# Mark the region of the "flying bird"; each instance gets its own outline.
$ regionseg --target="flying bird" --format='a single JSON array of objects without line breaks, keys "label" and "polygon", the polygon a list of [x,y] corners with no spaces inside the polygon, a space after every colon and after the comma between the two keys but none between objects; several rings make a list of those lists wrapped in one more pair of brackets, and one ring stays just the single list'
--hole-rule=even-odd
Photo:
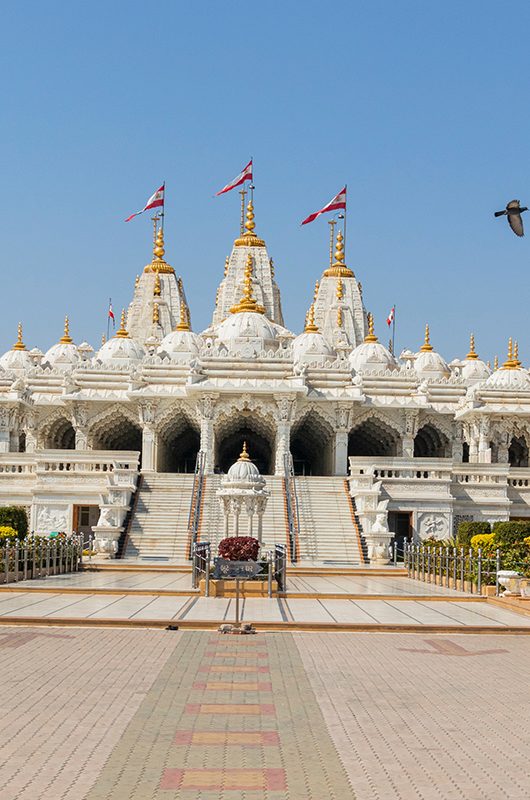
[{"label": "flying bird", "polygon": [[520,207],[520,200],[512,200],[507,205],[505,210],[497,212],[493,215],[496,217],[507,215],[509,224],[513,232],[520,237],[524,236],[524,230],[521,214],[529,209],[526,207]]}]

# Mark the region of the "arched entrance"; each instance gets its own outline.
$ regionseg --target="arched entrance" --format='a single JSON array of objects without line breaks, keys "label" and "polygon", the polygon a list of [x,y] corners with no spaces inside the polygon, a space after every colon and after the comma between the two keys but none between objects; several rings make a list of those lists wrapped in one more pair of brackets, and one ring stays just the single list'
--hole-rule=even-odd
[{"label": "arched entrance", "polygon": [[333,445],[334,435],[332,427],[316,411],[309,411],[303,418],[294,425],[291,434],[290,446],[295,474],[302,475],[324,476],[333,475]]},{"label": "arched entrance", "polygon": [[356,457],[397,457],[401,451],[399,433],[377,417],[370,417],[364,421],[350,432],[348,440],[348,456]]},{"label": "arched entrance", "polygon": [[518,437],[514,436],[511,441],[508,452],[508,458],[510,466],[515,467],[529,467],[529,449],[525,437],[521,436]]},{"label": "arched entrance", "polygon": [[185,415],[180,415],[173,418],[159,431],[158,452],[158,463],[157,467],[159,472],[186,473],[194,473],[196,461],[200,446],[200,434],[198,430]]},{"label": "arched entrance", "polygon": [[247,441],[247,449],[251,459],[263,475],[270,475],[274,473],[274,439],[272,431],[266,421],[260,416],[250,411],[244,411],[234,417],[220,421],[216,431],[215,468],[226,474],[232,464],[237,461],[242,449],[243,442]]},{"label": "arched entrance", "polygon": [[119,414],[108,416],[103,419],[91,429],[92,439],[92,449],[97,450],[126,451],[142,451],[142,431],[140,425],[133,423],[127,416]]},{"label": "arched entrance", "polygon": [[46,449],[75,450],[75,431],[69,419],[65,417],[60,417],[53,422],[45,431],[43,438],[44,440],[44,446]]},{"label": "arched entrance", "polygon": [[440,458],[451,457],[449,439],[440,431],[431,424],[426,424],[418,430],[417,434],[414,440],[414,457],[423,458]]}]

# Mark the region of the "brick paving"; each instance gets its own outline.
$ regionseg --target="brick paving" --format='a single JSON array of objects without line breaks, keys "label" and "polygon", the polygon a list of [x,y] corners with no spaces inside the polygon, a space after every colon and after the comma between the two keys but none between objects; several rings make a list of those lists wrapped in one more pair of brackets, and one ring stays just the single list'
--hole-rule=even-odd
[{"label": "brick paving", "polygon": [[159,630],[0,628],[0,702],[3,714],[0,741],[0,797],[4,800],[293,800],[493,800],[526,800],[530,795],[530,697],[527,674],[530,657],[530,640],[527,636],[316,633],[267,633],[249,637],[229,637],[210,632],[172,632]]}]

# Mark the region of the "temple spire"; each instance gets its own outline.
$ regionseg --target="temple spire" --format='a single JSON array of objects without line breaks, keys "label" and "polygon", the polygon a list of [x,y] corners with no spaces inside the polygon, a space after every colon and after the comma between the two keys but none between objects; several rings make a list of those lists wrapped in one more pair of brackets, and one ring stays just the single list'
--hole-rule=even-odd
[{"label": "temple spire", "polygon": [[424,342],[420,349],[420,352],[432,352],[433,348],[430,342],[430,331],[429,326],[430,325],[426,324],[425,329],[425,333]]},{"label": "temple spire", "polygon": [[373,315],[370,311],[367,316],[368,322],[368,333],[365,337],[364,342],[367,343],[374,343],[378,341],[378,337],[374,333],[374,324]]},{"label": "temple spire", "polygon": [[503,365],[503,369],[512,369],[516,368],[514,361],[513,344],[512,337],[510,337],[508,341],[508,348],[507,359]]},{"label": "temple spire", "polygon": [[126,328],[126,318],[125,309],[122,309],[120,327],[116,333],[114,337],[121,338],[128,338],[129,334]]},{"label": "temple spire", "polygon": [[306,318],[306,322],[304,330],[305,333],[316,333],[319,331],[318,327],[315,323],[314,314],[314,301],[310,307]]},{"label": "temple spire", "polygon": [[248,453],[247,448],[247,444],[245,440],[243,443],[242,453],[241,451],[238,461],[245,461],[247,462],[251,460]]},{"label": "temple spire", "polygon": [[181,303],[180,310],[180,318],[179,322],[176,327],[176,331],[189,331],[190,328],[187,309],[182,301]]},{"label": "temple spire", "polygon": [[259,305],[253,296],[252,279],[252,273],[253,261],[252,256],[249,252],[246,262],[243,285],[244,283],[243,295],[239,303],[230,308],[230,313],[253,312],[262,314],[266,311],[263,306]]},{"label": "temple spire", "polygon": [[246,221],[244,224],[245,231],[240,237],[236,239],[234,243],[236,247],[242,246],[257,247],[264,247],[266,243],[255,234],[255,223],[254,206],[251,198],[247,206],[246,217]]},{"label": "temple spire", "polygon": [[23,343],[22,334],[22,323],[19,322],[17,329],[17,340],[12,349],[20,351],[26,350],[25,344]]},{"label": "temple spire", "polygon": [[65,316],[64,331],[63,335],[59,341],[59,343],[64,344],[71,344],[73,341],[70,335],[69,330],[69,320],[68,316]]},{"label": "temple spire", "polygon": [[470,348],[468,353],[466,357],[466,360],[473,360],[478,359],[478,356],[475,350],[475,341],[473,332],[470,336]]},{"label": "temple spire", "polygon": [[329,268],[324,271],[324,276],[329,277],[354,277],[353,272],[345,265],[344,242],[343,232],[339,231],[337,235],[335,249],[335,259]]}]

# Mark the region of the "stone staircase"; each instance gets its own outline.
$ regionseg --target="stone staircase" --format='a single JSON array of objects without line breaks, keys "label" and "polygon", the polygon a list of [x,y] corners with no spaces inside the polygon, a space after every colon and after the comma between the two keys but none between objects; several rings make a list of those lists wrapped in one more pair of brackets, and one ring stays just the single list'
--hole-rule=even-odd
[{"label": "stone staircase", "polygon": [[152,473],[144,473],[143,479],[129,533],[125,555],[126,558],[153,559],[173,559],[185,561],[186,557],[188,517],[194,478],[194,474]]},{"label": "stone staircase", "polygon": [[354,566],[363,564],[362,543],[353,518],[354,506],[350,504],[343,477],[313,477],[299,476],[296,480],[300,525],[299,547],[300,561],[306,560],[349,564]]}]

